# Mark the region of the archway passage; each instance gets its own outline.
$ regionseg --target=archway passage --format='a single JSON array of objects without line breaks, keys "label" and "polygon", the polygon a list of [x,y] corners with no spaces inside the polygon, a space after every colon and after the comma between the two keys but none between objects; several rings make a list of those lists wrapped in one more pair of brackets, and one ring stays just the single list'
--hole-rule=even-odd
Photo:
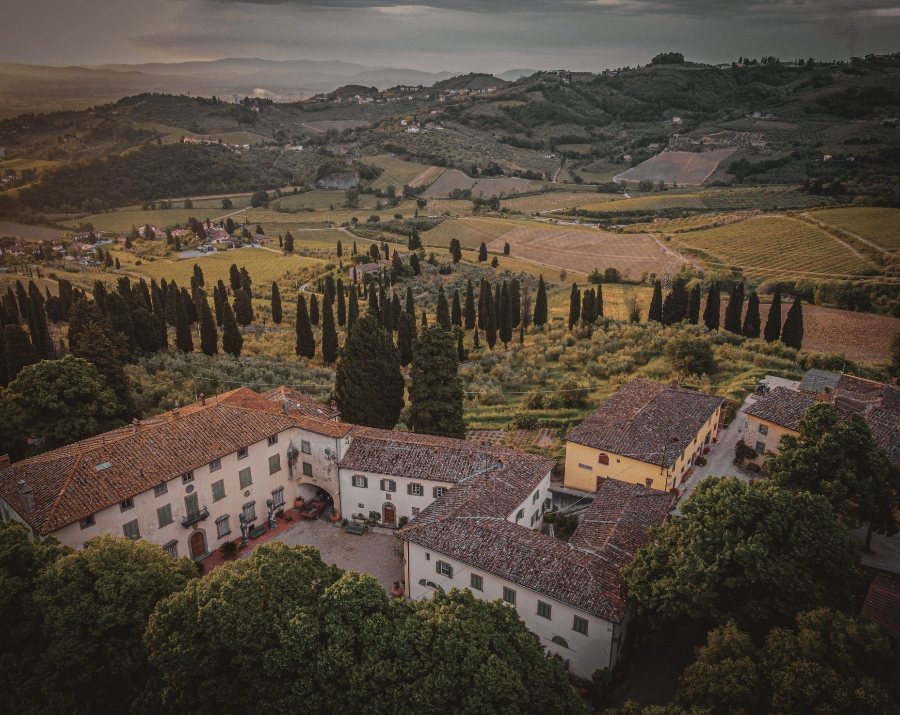
[{"label": "archway passage", "polygon": [[189,547],[191,558],[195,559],[205,554],[206,552],[206,544],[204,532],[198,530],[192,533],[189,542]]},{"label": "archway passage", "polygon": [[392,526],[396,525],[396,509],[394,505],[390,503],[383,504],[383,517],[382,522],[383,524]]}]

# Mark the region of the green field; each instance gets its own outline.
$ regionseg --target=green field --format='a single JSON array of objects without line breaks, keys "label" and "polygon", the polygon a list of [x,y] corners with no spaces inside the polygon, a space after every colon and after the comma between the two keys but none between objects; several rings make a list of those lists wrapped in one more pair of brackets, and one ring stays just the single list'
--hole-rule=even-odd
[{"label": "green field", "polygon": [[0,237],[20,237],[26,240],[36,240],[60,238],[64,236],[65,232],[40,226],[4,221],[0,221]]},{"label": "green field", "polygon": [[900,209],[890,208],[842,208],[812,212],[811,217],[830,225],[859,236],[889,250],[900,250]]},{"label": "green field", "polygon": [[503,208],[507,208],[515,212],[528,213],[534,213],[564,209],[572,207],[582,207],[595,203],[599,200],[611,199],[614,195],[569,191],[554,191],[540,194],[503,200],[501,204]]},{"label": "green field", "polygon": [[39,171],[62,165],[65,162],[61,162],[46,160],[21,158],[19,159],[12,159],[0,162],[0,169],[11,169],[19,171],[26,169],[36,169]]},{"label": "green field", "polygon": [[658,196],[649,196],[583,205],[578,208],[587,211],[609,213],[623,213],[637,211],[662,210],[676,208],[704,209],[708,208],[704,200],[692,195],[662,195]]},{"label": "green field", "polygon": [[[233,211],[222,211],[220,199],[218,208],[200,209],[196,208],[188,210],[181,208],[176,208],[165,210],[150,210],[146,211],[134,210],[118,211],[90,216],[84,219],[66,222],[65,225],[74,229],[79,223],[91,223],[95,229],[105,232],[116,232],[123,233],[130,230],[132,226],[141,226],[148,223],[157,227],[171,227],[177,224],[186,224],[189,218],[193,217],[204,221],[208,218],[214,220]],[[237,222],[240,215],[234,217]]]},{"label": "green field", "polygon": [[451,238],[457,238],[463,248],[477,249],[483,241],[487,244],[523,223],[504,219],[480,218],[465,217],[456,219],[447,219],[438,226],[421,234],[423,245],[439,247],[449,247]]},{"label": "green field", "polygon": [[371,184],[373,188],[385,190],[390,184],[394,186],[398,193],[402,188],[428,169],[429,165],[408,162],[390,157],[379,156],[363,158],[363,163],[381,168],[385,171]]},{"label": "green field", "polygon": [[719,263],[721,267],[740,266],[747,275],[766,278],[793,275],[826,278],[855,277],[878,274],[877,269],[869,259],[856,253],[822,229],[796,219],[781,217],[763,217],[721,227],[674,235],[673,243],[680,247],[702,251],[701,257],[711,263]]},{"label": "green field", "polygon": [[[336,209],[343,208],[345,192],[336,190],[319,190],[296,194],[290,194],[270,202],[272,209],[279,208],[295,210],[310,208],[317,210],[327,210],[331,205]],[[367,201],[370,197],[363,196],[360,201]],[[374,205],[374,198],[371,203]]]}]

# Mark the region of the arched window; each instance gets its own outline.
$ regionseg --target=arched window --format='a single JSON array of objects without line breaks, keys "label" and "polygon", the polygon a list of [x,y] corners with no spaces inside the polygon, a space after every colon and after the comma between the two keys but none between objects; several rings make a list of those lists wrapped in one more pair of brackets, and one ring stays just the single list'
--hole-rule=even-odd
[{"label": "arched window", "polygon": [[606,454],[601,453],[599,456],[598,460],[599,464],[604,465],[609,465],[609,456]]},{"label": "arched window", "polygon": [[568,649],[568,645],[567,641],[563,638],[559,636],[554,636],[551,640],[552,643],[556,644]]}]

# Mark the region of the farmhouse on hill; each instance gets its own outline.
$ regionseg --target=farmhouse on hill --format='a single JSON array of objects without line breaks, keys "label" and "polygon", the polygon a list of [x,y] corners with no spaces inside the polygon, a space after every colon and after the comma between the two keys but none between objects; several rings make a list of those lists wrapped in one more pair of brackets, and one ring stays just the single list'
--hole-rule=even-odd
[{"label": "farmhouse on hill", "polygon": [[672,490],[686,475],[705,446],[716,440],[724,418],[724,399],[681,387],[677,383],[663,384],[643,379],[633,379],[566,436],[565,486],[589,492],[594,490],[606,479],[612,478],[664,491]]}]

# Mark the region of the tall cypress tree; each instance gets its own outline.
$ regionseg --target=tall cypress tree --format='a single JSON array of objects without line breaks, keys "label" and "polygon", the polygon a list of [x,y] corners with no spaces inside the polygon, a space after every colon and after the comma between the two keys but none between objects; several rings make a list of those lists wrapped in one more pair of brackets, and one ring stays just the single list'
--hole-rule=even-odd
[{"label": "tall cypress tree", "polygon": [[401,366],[406,367],[410,364],[413,358],[413,344],[417,334],[415,318],[404,310],[400,315],[398,327],[397,345],[399,354],[399,362]]},{"label": "tall cypress tree", "polygon": [[[151,286],[151,294],[152,312],[155,324],[158,331],[156,342],[160,349],[168,349],[168,336],[163,291],[153,283]],[[73,300],[73,309],[75,302]]]},{"label": "tall cypress tree", "polygon": [[478,252],[478,256],[477,258],[478,262],[483,262],[487,261],[487,250],[485,242],[481,242]]},{"label": "tall cypress tree", "polygon": [[648,319],[657,322],[662,322],[663,314],[663,302],[661,281],[657,279],[654,283],[654,288],[648,314]]},{"label": "tall cypress tree", "polygon": [[503,281],[498,309],[498,327],[500,340],[504,343],[505,348],[512,339],[513,326],[512,311],[512,304],[507,283]]},{"label": "tall cypress tree", "polygon": [[727,331],[740,335],[741,333],[744,293],[743,282],[736,282],[732,289],[727,307],[726,307],[723,327]]},{"label": "tall cypress tree", "polygon": [[250,294],[243,289],[234,290],[234,304],[233,308],[237,322],[243,326],[249,325],[253,320],[253,309]]},{"label": "tall cypress tree", "polygon": [[393,317],[393,310],[392,301],[387,296],[385,288],[382,285],[381,294],[381,311],[380,318],[383,326],[388,332],[392,333],[394,324]]},{"label": "tall cypress tree", "polygon": [[428,323],[426,310],[422,310],[421,313],[421,322],[420,324],[422,328],[427,327]]},{"label": "tall cypress tree", "polygon": [[768,314],[767,321],[764,331],[764,339],[769,343],[779,340],[781,333],[782,322],[781,313],[781,294],[780,285],[776,284],[775,290]]},{"label": "tall cypress tree", "polygon": [[483,277],[480,282],[479,289],[478,305],[477,324],[479,330],[484,330],[486,325],[486,313],[489,309],[487,303],[490,298],[490,289]]},{"label": "tall cypress tree", "polygon": [[684,280],[681,276],[677,276],[674,280],[672,289],[666,297],[663,304],[662,317],[662,321],[664,325],[672,325],[680,322],[685,319],[688,309],[689,298]]},{"label": "tall cypress tree", "polygon": [[451,317],[443,286],[440,286],[438,292],[436,311],[436,322],[445,330],[449,332],[452,326]]},{"label": "tall cypress tree", "polygon": [[179,291],[176,295],[176,347],[179,351],[187,353],[193,352],[194,348],[193,337],[191,332],[187,309],[184,297]]},{"label": "tall cypress tree", "polygon": [[347,320],[346,307],[346,302],[343,283],[341,278],[338,278],[336,286],[337,296],[337,318],[338,326],[342,328],[346,325]]},{"label": "tall cypress tree", "polygon": [[392,330],[397,330],[399,326],[399,319],[400,315],[403,311],[399,297],[399,293],[398,291],[393,294],[391,301]]},{"label": "tall cypress tree", "polygon": [[318,326],[320,321],[320,317],[319,302],[316,293],[310,293],[309,312],[309,320],[312,326]]},{"label": "tall cypress tree", "polygon": [[568,321],[568,326],[570,330],[577,324],[580,318],[582,305],[581,296],[577,283],[573,282],[570,294]]},{"label": "tall cypress tree", "polygon": [[476,325],[476,314],[474,296],[474,290],[471,278],[469,278],[467,282],[464,316],[464,326],[466,330],[473,330]]},{"label": "tall cypress tree", "polygon": [[368,312],[376,317],[380,316],[380,312],[378,300],[378,293],[374,281],[369,283],[368,292]]},{"label": "tall cypress tree", "polygon": [[593,300],[593,294],[591,289],[585,289],[585,290],[582,296],[580,314],[583,325],[590,325],[592,322]]},{"label": "tall cypress tree", "polygon": [[273,322],[278,325],[282,322],[283,314],[280,292],[276,281],[272,281],[272,286],[271,309]]},{"label": "tall cypress tree", "polygon": [[701,302],[701,289],[699,283],[697,283],[690,292],[688,311],[688,319],[689,323],[695,325],[699,323],[700,308]]},{"label": "tall cypress tree", "polygon": [[509,284],[510,299],[513,322],[513,328],[518,327],[521,321],[521,285],[518,278],[513,278]]},{"label": "tall cypress tree", "polygon": [[222,348],[225,353],[238,357],[241,353],[243,342],[243,337],[238,327],[235,316],[229,301],[227,299],[223,301],[223,329]]},{"label": "tall cypress tree", "polygon": [[3,327],[5,350],[6,378],[10,383],[14,380],[23,367],[39,362],[40,357],[24,329],[16,322]]},{"label": "tall cypress tree", "polygon": [[241,288],[241,273],[234,262],[229,269],[230,286],[232,291],[237,290]]},{"label": "tall cypress tree", "polygon": [[205,296],[201,303],[200,316],[200,347],[202,352],[206,355],[211,356],[218,353],[218,337],[213,316]]},{"label": "tall cypress tree", "polygon": [[406,291],[406,296],[405,311],[415,319],[416,313],[414,298],[412,288],[409,284]]},{"label": "tall cypress tree", "polygon": [[350,290],[347,323],[348,331],[353,328],[359,316],[359,309],[357,289],[355,285],[351,285]]},{"label": "tall cypress tree", "polygon": [[492,307],[493,299],[489,287],[485,294],[485,327],[486,339],[490,349],[493,349],[497,340],[497,330],[496,315],[497,311]]},{"label": "tall cypress tree", "polygon": [[222,326],[223,319],[222,298],[218,285],[213,285],[213,293],[214,313],[216,324],[219,328]]},{"label": "tall cypress tree", "polygon": [[55,355],[55,349],[49,332],[46,314],[44,308],[44,298],[33,282],[29,284],[30,295],[29,326],[32,342],[35,346],[41,359],[53,359]]},{"label": "tall cypress tree", "polygon": [[745,337],[752,338],[760,338],[761,322],[759,308],[759,299],[755,290],[749,295],[747,312],[742,327],[742,333]]},{"label": "tall cypress tree", "polygon": [[463,363],[467,361],[468,355],[464,345],[464,332],[460,326],[454,329],[457,339],[457,359],[459,363]]},{"label": "tall cypress tree", "polygon": [[785,319],[781,336],[781,340],[786,346],[801,350],[804,332],[802,308],[801,299],[798,293],[794,299],[793,303]]},{"label": "tall cypress tree", "polygon": [[350,332],[339,354],[336,367],[335,398],[343,420],[348,423],[390,429],[396,425],[404,404],[404,381],[400,368],[399,353],[389,334],[381,328],[377,318],[367,313],[360,316],[355,327]]},{"label": "tall cypress tree", "polygon": [[174,280],[169,282],[166,291],[166,303],[165,307],[166,313],[166,321],[169,326],[174,327],[177,320],[178,288],[176,283]]},{"label": "tall cypress tree", "polygon": [[[463,384],[458,372],[458,355],[453,335],[436,325],[422,330],[414,344],[409,389],[410,404],[409,411],[409,421],[411,429],[418,433],[460,438],[465,437],[465,422],[463,418]],[[508,287],[505,291],[508,300]]]},{"label": "tall cypress tree", "polygon": [[539,280],[536,296],[533,317],[533,322],[535,326],[540,327],[546,324],[548,320],[548,304],[545,284],[541,273]]},{"label": "tall cypress tree", "polygon": [[461,327],[462,323],[462,312],[459,293],[459,289],[455,289],[454,291],[451,309],[451,324],[456,327]]},{"label": "tall cypress tree", "polygon": [[305,300],[301,292],[298,296],[295,327],[296,331],[296,341],[295,350],[297,355],[311,359],[315,356],[315,343],[310,322]]},{"label": "tall cypress tree", "polygon": [[713,282],[710,285],[703,314],[703,322],[709,331],[718,330],[720,323],[720,300],[719,287],[717,283]]},{"label": "tall cypress tree", "polygon": [[604,310],[602,290],[602,285],[598,284],[596,287],[595,310],[595,320],[604,317]]},{"label": "tall cypress tree", "polygon": [[323,361],[327,364],[331,364],[336,361],[338,354],[338,340],[331,300],[325,299],[323,303],[322,326],[322,349]]}]

